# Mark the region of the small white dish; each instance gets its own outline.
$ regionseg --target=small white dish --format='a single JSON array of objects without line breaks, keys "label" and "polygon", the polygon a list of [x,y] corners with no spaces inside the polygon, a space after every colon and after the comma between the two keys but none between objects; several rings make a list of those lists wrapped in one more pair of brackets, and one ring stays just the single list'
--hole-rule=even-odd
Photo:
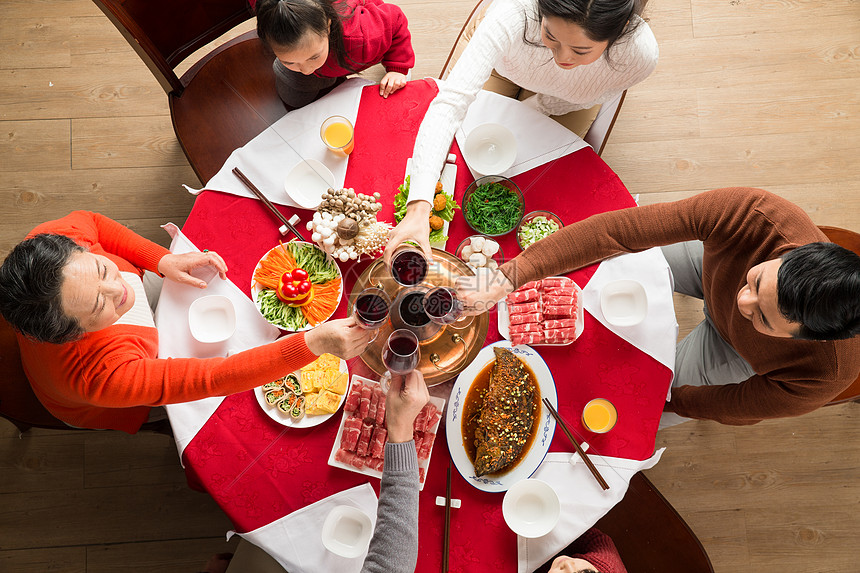
[{"label": "small white dish", "polygon": [[507,128],[502,125],[493,123],[485,123],[476,127],[467,135],[464,146],[464,158],[471,169],[482,175],[498,175],[508,170],[513,164],[516,158],[517,150],[517,143],[514,134]]},{"label": "small white dish", "polygon": [[635,326],[644,320],[647,315],[648,305],[646,292],[642,284],[633,280],[623,279],[607,283],[601,290],[600,297],[601,311],[608,322],[614,326],[623,327]]},{"label": "small white dish", "polygon": [[558,522],[560,515],[560,503],[558,495],[548,483],[535,479],[524,479],[513,485],[505,494],[502,506],[503,516],[509,528],[520,536],[527,538],[534,538],[541,537],[551,532]]},{"label": "small white dish", "polygon": [[300,207],[307,209],[316,209],[322,201],[322,195],[330,188],[334,188],[335,180],[333,173],[321,162],[311,159],[300,161],[289,173],[284,184],[285,193]]},{"label": "small white dish", "polygon": [[191,333],[196,340],[203,343],[215,343],[222,342],[230,338],[236,330],[236,311],[232,301],[228,297],[221,295],[207,295],[193,301],[189,308],[188,320]]},{"label": "small white dish", "polygon": [[371,519],[362,511],[352,506],[341,505],[334,508],[325,519],[322,530],[322,541],[327,550],[345,558],[358,558],[367,551],[373,531],[373,525]]}]

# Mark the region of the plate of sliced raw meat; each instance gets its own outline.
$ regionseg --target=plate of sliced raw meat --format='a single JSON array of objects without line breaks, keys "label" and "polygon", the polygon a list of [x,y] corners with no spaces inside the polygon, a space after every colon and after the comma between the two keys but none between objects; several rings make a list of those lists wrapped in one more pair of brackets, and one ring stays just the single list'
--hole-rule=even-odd
[{"label": "plate of sliced raw meat", "polygon": [[584,329],[583,305],[581,288],[569,277],[549,277],[544,279],[527,283],[511,293],[498,304],[498,327],[500,335],[515,345],[525,344],[531,346],[552,345],[557,346],[570,344],[580,336]]},{"label": "plate of sliced raw meat", "polygon": [[[328,462],[331,466],[375,477],[381,478],[384,461],[384,450],[387,434],[385,423],[385,396],[378,382],[353,374],[349,391],[343,407],[344,411]],[[429,466],[432,449],[445,404],[445,400],[431,395],[430,400],[417,416],[413,427],[419,467],[419,490],[423,488]]]}]

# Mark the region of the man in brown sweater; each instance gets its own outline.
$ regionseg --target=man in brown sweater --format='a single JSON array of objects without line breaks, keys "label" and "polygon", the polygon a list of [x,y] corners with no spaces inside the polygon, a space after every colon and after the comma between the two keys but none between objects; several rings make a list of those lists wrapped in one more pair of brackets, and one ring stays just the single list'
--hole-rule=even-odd
[{"label": "man in brown sweater", "polygon": [[856,379],[860,370],[860,256],[830,243],[800,207],[760,189],[734,188],[706,192],[684,200],[599,214],[568,226],[532,246],[488,276],[461,279],[457,286],[466,306],[477,311],[485,310],[518,286],[543,277],[562,274],[618,254],[662,246],[675,279],[675,290],[704,299],[706,319],[678,345],[671,400],[665,410],[687,418],[710,419],[726,424],[747,425],[766,419],[802,415],[829,402]]}]

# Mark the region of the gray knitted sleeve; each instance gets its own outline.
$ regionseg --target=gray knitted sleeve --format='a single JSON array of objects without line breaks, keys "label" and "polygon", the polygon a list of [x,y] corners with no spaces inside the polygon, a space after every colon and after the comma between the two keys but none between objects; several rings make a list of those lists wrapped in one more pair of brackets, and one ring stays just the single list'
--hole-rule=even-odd
[{"label": "gray knitted sleeve", "polygon": [[417,564],[418,544],[418,468],[417,455],[414,441],[400,443],[386,443],[385,448],[384,466],[375,529],[361,573],[413,573]]}]

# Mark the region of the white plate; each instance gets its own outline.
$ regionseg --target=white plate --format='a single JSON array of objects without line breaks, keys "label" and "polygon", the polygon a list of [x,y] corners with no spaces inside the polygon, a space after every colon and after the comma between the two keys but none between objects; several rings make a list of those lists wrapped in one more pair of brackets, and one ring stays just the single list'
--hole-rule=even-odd
[{"label": "white plate", "polygon": [[[252,299],[258,311],[260,311],[260,307],[257,301],[257,296],[260,291],[264,290],[259,283],[254,280],[254,275],[260,267],[262,260],[266,258],[272,251],[281,247],[281,244],[269,250],[257,263],[251,276],[251,291]],[[338,307],[342,298],[343,292],[343,280],[342,273],[336,260],[326,253],[326,260],[333,264],[341,280],[337,303],[333,312],[324,320],[328,320],[334,313]],[[299,244],[311,245],[322,252],[317,244],[301,241],[294,241]],[[289,331],[294,332],[306,331],[313,328],[309,323],[306,326],[295,331]],[[271,324],[283,330],[288,330],[283,325],[274,323],[267,320]]]},{"label": "white plate", "polygon": [[307,159],[301,161],[293,167],[285,180],[284,187],[287,196],[300,207],[305,209],[314,210],[319,206],[322,200],[322,195],[330,188],[334,187],[335,179],[331,170],[319,161],[312,159]]},{"label": "white plate", "polygon": [[[331,418],[334,414],[306,415],[297,420],[293,419],[289,414],[283,412],[275,406],[267,403],[261,386],[254,389],[254,393],[258,403],[265,413],[273,420],[288,427],[299,428],[306,428],[315,426],[320,424]],[[339,411],[344,402],[350,387],[347,383],[347,392],[340,396],[338,407],[335,413]],[[339,368],[340,372],[348,372],[347,363],[341,358]],[[292,373],[300,378],[301,370],[299,369]]]},{"label": "white plate", "polygon": [[[381,479],[383,472],[366,467],[359,469],[351,465],[340,462],[335,459],[336,452],[340,449],[341,437],[346,416],[345,410],[341,417],[341,421],[336,434],[334,443],[328,461],[328,465],[338,468],[343,469]],[[418,459],[418,465],[419,469],[424,468],[424,479],[419,481],[419,491],[423,490],[424,485],[429,468],[430,460],[435,442],[438,437],[438,428],[441,421],[441,416],[431,430],[436,436],[432,445],[427,459]],[[347,395],[354,381],[360,381],[367,384],[374,385],[378,385],[378,382],[358,375],[353,375],[348,386]],[[440,413],[444,413],[445,399],[430,395],[429,402],[435,405]]]},{"label": "white plate", "polygon": [[[455,188],[457,168],[456,164],[446,162],[439,179],[442,183],[444,192],[453,197]],[[406,177],[410,175],[412,167],[412,158],[408,158],[406,166],[406,170],[404,176],[404,182]],[[431,247],[445,250],[446,241],[434,242],[430,244]],[[442,231],[444,235],[448,236],[449,222],[445,220]]]},{"label": "white plate", "polygon": [[[577,298],[577,315],[575,329],[575,338],[569,342],[563,343],[536,343],[529,346],[566,346],[572,344],[581,335],[584,330],[584,316],[582,291],[578,284],[573,282],[576,288]],[[502,300],[497,304],[498,316],[497,324],[499,334],[507,340],[510,340],[510,334],[509,330],[510,324],[510,318],[507,307],[506,301]],[[566,278],[564,277],[546,277],[549,278]]]},{"label": "white plate", "polygon": [[234,304],[228,297],[221,295],[207,295],[193,301],[189,308],[188,315],[189,328],[193,337],[200,342],[207,343],[215,343],[222,342],[228,339],[234,334],[236,326],[236,312]]},{"label": "white plate", "polygon": [[467,394],[476,377],[485,366],[495,360],[494,347],[508,348],[529,366],[535,375],[540,392],[541,398],[548,398],[551,404],[557,408],[557,396],[555,384],[550,370],[537,351],[528,346],[522,345],[514,347],[507,341],[499,341],[483,348],[469,366],[460,373],[452,389],[449,408],[446,414],[446,433],[449,451],[455,466],[465,480],[477,489],[490,492],[499,492],[506,491],[516,483],[531,476],[542,462],[548,450],[554,434],[556,423],[546,407],[541,401],[538,432],[524,458],[512,469],[502,474],[490,476],[476,477],[473,465],[466,454],[462,432],[462,412]]},{"label": "white plate", "polygon": [[623,327],[635,326],[644,320],[647,315],[648,309],[647,295],[644,286],[635,280],[622,279],[609,282],[603,286],[600,292],[600,306],[605,319],[614,326]]}]

